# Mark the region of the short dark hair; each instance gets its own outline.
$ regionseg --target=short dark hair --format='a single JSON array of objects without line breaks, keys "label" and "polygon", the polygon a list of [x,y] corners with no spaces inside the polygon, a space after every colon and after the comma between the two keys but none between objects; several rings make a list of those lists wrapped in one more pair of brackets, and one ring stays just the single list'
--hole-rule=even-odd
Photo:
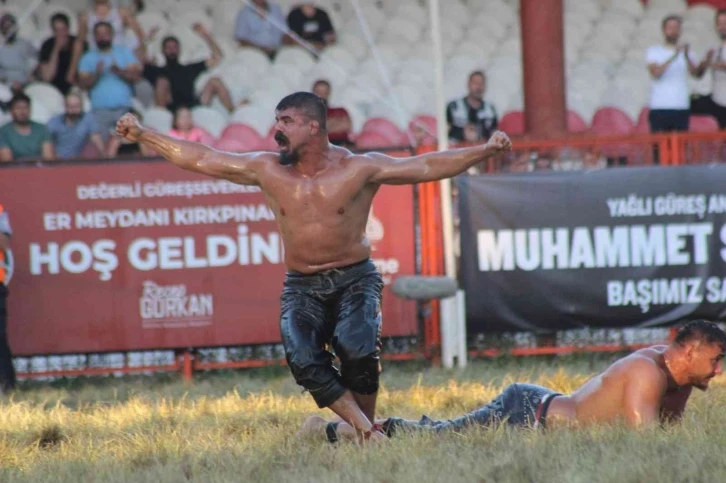
[{"label": "short dark hair", "polygon": [[313,89],[314,88],[319,85],[324,85],[330,89],[331,89],[331,85],[330,82],[324,79],[320,79],[316,81],[315,81],[313,85]]},{"label": "short dark hair", "polygon": [[69,17],[65,13],[59,12],[51,16],[50,20],[50,24],[51,28],[56,21],[59,21],[63,23],[67,26],[71,25],[70,24],[70,20]]},{"label": "short dark hair", "polygon": [[170,42],[174,42],[178,45],[180,45],[180,43],[179,39],[175,36],[167,36],[165,37],[164,37],[161,44],[162,48],[163,49],[169,41]]},{"label": "short dark hair", "polygon": [[717,344],[726,352],[726,333],[719,326],[712,322],[700,319],[689,322],[679,329],[675,337],[674,342],[680,346],[688,342],[695,341],[700,341],[709,344]]},{"label": "short dark hair", "polygon": [[97,32],[99,28],[103,27],[107,27],[112,31],[110,32],[114,32],[114,28],[112,24],[108,22],[104,21],[97,22],[94,26],[93,30],[94,34]]},{"label": "short dark hair", "polygon": [[717,20],[721,15],[725,15],[726,13],[726,8],[721,8],[717,10],[715,14],[715,20]]},{"label": "short dark hair", "polygon": [[31,104],[31,100],[30,97],[23,93],[18,93],[14,95],[13,96],[9,103],[9,108],[12,109],[16,103],[21,102],[25,102],[29,105]]},{"label": "short dark hair", "polygon": [[280,111],[291,108],[297,109],[303,112],[308,117],[313,120],[318,122],[322,131],[326,131],[326,121],[327,109],[323,100],[315,94],[308,92],[296,92],[283,98],[276,107],[276,111]]},{"label": "short dark hair", "polygon": [[473,77],[478,76],[480,76],[485,79],[486,77],[483,71],[479,70],[477,70],[472,72],[471,72],[468,79],[471,81]]},{"label": "short dark hair", "polygon": [[667,16],[662,20],[661,28],[664,29],[666,24],[670,21],[673,20],[678,21],[679,25],[683,23],[683,20],[681,16],[672,14]]}]

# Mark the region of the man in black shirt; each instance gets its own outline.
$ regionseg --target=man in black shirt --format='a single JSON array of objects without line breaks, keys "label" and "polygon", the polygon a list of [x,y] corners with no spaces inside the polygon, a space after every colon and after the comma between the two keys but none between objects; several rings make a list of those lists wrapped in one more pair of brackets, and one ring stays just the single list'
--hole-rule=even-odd
[{"label": "man in black shirt", "polygon": [[164,38],[162,42],[162,52],[166,60],[166,64],[162,68],[149,63],[144,66],[143,76],[155,87],[155,102],[157,106],[165,107],[172,111],[180,107],[193,107],[199,105],[209,105],[215,95],[229,112],[233,112],[235,108],[229,91],[220,78],[214,77],[208,80],[198,98],[195,92],[195,81],[200,74],[218,65],[222,57],[222,53],[219,47],[204,27],[200,24],[195,24],[193,28],[208,44],[213,55],[205,61],[188,64],[179,63],[180,47],[179,39],[172,36]]},{"label": "man in black shirt", "polygon": [[480,71],[470,73],[468,84],[469,93],[466,97],[450,102],[447,107],[447,123],[449,127],[449,138],[455,142],[485,142],[497,128],[498,124],[497,112],[493,105],[484,101],[483,97],[486,86],[486,81],[484,73]]},{"label": "man in black shirt", "polygon": [[[70,34],[69,19],[67,15],[62,13],[56,13],[51,17],[50,25],[53,32],[53,36],[45,40],[41,46],[39,58],[40,64],[40,74],[43,81],[52,84],[59,89],[62,94],[66,95],[72,86],[68,79],[73,46],[77,38]],[[88,44],[84,42],[84,52]]]},{"label": "man in black shirt", "polygon": [[300,37],[304,40],[314,45],[318,50],[334,43],[336,39],[336,35],[331,21],[328,15],[324,10],[317,7],[312,2],[308,2],[291,10],[288,16],[287,21],[288,27]]}]

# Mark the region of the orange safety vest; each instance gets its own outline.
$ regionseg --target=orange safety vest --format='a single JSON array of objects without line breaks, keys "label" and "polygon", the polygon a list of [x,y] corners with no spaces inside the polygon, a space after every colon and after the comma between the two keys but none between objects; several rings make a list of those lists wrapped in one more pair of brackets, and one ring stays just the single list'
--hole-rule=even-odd
[{"label": "orange safety vest", "polygon": [[[6,255],[4,250],[0,250],[0,283],[4,284],[5,283],[6,273],[5,262],[6,264]],[[4,206],[0,205],[0,216],[3,212],[3,207]]]}]

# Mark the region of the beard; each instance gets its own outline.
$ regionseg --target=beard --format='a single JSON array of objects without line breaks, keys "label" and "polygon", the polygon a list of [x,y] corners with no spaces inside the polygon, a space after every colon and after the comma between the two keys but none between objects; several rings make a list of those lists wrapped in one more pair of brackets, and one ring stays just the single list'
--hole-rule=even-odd
[{"label": "beard", "polygon": [[[281,150],[279,163],[284,166],[292,165],[299,161],[299,154],[297,151],[293,151],[283,152]],[[290,150],[290,146],[289,139],[284,134],[278,131],[274,137],[275,140],[281,148],[287,146]]]},{"label": "beard", "polygon": [[296,150],[291,152],[281,152],[279,161],[280,165],[287,166],[295,164],[299,161],[299,155]]},{"label": "beard", "polygon": [[106,50],[110,48],[112,44],[111,41],[104,40],[102,41],[97,41],[96,43],[99,50]]},{"label": "beard", "polygon": [[177,65],[179,64],[178,57],[177,55],[167,55],[165,56],[166,64],[169,65]]},{"label": "beard", "polygon": [[20,119],[18,120],[14,120],[14,123],[19,126],[28,126],[30,123],[30,119],[24,119],[20,120]]}]

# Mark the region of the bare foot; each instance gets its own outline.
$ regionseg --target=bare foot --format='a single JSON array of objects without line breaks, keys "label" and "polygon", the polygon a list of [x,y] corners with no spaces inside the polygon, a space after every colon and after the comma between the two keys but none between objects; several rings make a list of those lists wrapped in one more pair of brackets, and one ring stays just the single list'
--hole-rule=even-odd
[{"label": "bare foot", "polygon": [[317,435],[323,434],[325,426],[327,425],[328,421],[321,417],[316,415],[312,415],[305,419],[301,428],[296,434],[296,438],[304,438],[309,437],[312,435],[319,434]]}]

